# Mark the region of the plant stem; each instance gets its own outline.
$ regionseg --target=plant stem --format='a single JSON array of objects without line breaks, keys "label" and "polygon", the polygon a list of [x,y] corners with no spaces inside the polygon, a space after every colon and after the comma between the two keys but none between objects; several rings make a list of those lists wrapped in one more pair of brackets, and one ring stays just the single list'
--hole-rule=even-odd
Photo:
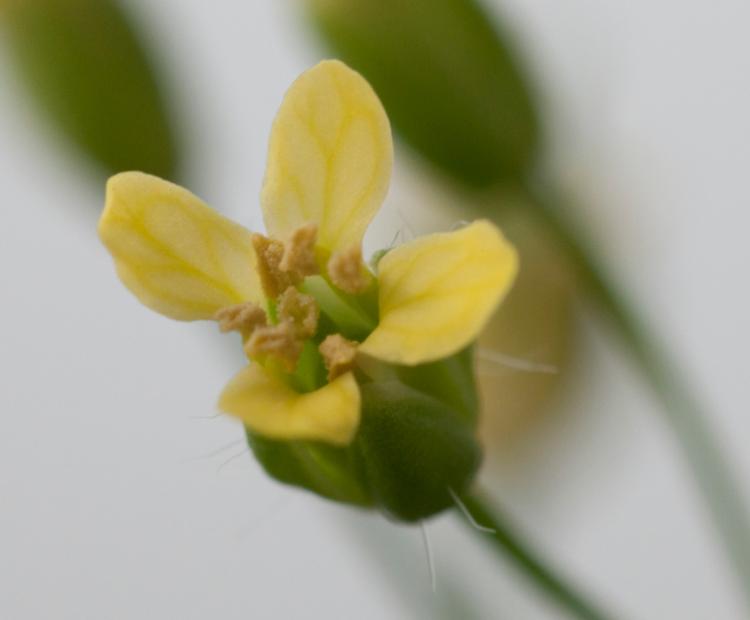
[{"label": "plant stem", "polygon": [[[460,498],[465,508],[481,526],[491,528],[495,532],[483,531],[478,534],[493,542],[496,549],[512,560],[521,571],[541,590],[551,599],[574,616],[583,620],[603,620],[611,618],[577,592],[526,546],[503,516],[499,515],[497,510],[489,508],[486,501],[477,493],[469,493]],[[462,521],[477,531],[473,523],[462,517]]]},{"label": "plant stem", "polygon": [[608,317],[641,370],[645,379],[663,406],[666,421],[676,437],[687,465],[704,500],[729,558],[739,578],[746,604],[750,610],[750,519],[741,488],[722,452],[721,443],[713,432],[704,412],[685,384],[676,373],[675,367],[637,316],[599,269],[582,237],[547,194],[537,189],[530,193],[539,208],[534,210],[547,230],[553,234],[577,271],[590,299]]}]

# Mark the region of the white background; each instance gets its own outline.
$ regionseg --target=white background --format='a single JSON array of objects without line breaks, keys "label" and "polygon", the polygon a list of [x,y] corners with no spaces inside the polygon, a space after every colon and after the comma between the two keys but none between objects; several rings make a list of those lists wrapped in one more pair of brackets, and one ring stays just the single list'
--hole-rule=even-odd
[{"label": "white background", "polygon": [[[419,532],[282,487],[266,478],[239,442],[210,457],[211,452],[241,438],[241,428],[226,419],[210,419],[219,390],[241,362],[211,326],[172,323],[140,307],[118,282],[94,232],[102,192],[63,146],[55,145],[16,92],[7,68],[0,63],[0,112],[0,570],[0,618],[20,619],[457,618],[446,602],[458,589],[479,618],[558,618],[555,611],[535,599],[509,566],[499,566],[448,516],[428,524],[437,566],[437,594],[432,594]],[[750,317],[747,168],[750,152],[749,6],[744,2],[604,1],[497,0],[490,8],[512,24],[544,99],[551,135],[552,168],[577,199],[576,208],[606,253],[610,267],[682,362],[695,389],[702,394],[747,490],[750,485],[750,423],[746,402]],[[731,619],[742,617],[728,572],[657,409],[600,328],[587,318],[574,376],[554,417],[523,439],[487,478],[508,511],[568,572],[629,618]],[[195,128],[190,174],[198,194],[247,226],[260,226],[257,198],[263,170],[268,129],[282,93],[296,75],[321,57],[291,3],[264,1],[207,3],[196,0],[129,1],[162,49],[179,93],[190,102],[184,122]],[[428,179],[400,153],[395,187],[376,231],[387,241],[401,225],[394,215]]]}]

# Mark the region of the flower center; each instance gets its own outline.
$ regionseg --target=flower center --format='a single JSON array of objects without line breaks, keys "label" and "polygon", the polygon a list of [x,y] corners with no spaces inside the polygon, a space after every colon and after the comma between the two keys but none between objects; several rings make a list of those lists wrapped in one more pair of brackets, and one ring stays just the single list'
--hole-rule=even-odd
[{"label": "flower center", "polygon": [[327,275],[320,275],[316,253],[317,225],[309,224],[294,231],[285,242],[253,233],[252,242],[256,254],[258,274],[268,302],[265,310],[252,301],[223,308],[214,315],[222,332],[237,331],[242,335],[245,352],[250,358],[283,377],[299,391],[311,391],[355,368],[358,343],[366,337],[376,325],[376,281],[364,265],[359,245],[334,254],[326,264]]}]

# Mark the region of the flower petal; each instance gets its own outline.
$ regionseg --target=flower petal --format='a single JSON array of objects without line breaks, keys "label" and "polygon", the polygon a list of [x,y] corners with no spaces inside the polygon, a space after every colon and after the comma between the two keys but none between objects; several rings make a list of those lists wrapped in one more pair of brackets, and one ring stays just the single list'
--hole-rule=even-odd
[{"label": "flower petal", "polygon": [[394,249],[384,256],[378,264],[380,323],[360,347],[361,352],[392,363],[414,365],[446,357],[465,347],[475,339],[498,304],[510,288],[517,271],[518,261],[516,251],[495,226],[486,220],[480,220],[456,232],[429,235]]},{"label": "flower petal", "polygon": [[106,206],[99,223],[99,236],[114,258],[119,277],[135,296],[147,306],[169,317],[180,320],[210,319],[219,308],[247,301],[263,302],[256,270],[256,258],[249,231],[218,214],[185,189],[156,177],[138,172],[126,172],[111,177],[107,184]]},{"label": "flower petal", "polygon": [[316,440],[338,445],[349,445],[358,428],[360,417],[360,391],[352,373],[347,373],[313,392],[298,393],[257,364],[251,364],[239,372],[228,384],[220,397],[219,406],[221,410],[238,418],[253,431],[268,438],[287,440]]},{"label": "flower petal", "polygon": [[296,228],[311,222],[318,224],[318,246],[329,253],[360,244],[368,224],[379,208],[387,192],[392,167],[393,147],[389,123],[381,103],[366,80],[341,62],[329,60],[320,63],[300,76],[286,94],[272,128],[265,181],[261,197],[266,227],[272,236],[284,239]]}]

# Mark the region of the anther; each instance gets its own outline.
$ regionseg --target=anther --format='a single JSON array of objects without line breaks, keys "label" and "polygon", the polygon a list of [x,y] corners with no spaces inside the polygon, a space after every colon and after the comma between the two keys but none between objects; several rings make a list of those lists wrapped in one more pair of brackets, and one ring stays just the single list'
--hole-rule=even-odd
[{"label": "anther", "polygon": [[218,323],[221,332],[239,331],[243,336],[243,338],[247,338],[257,327],[261,327],[267,325],[267,318],[263,309],[253,302],[248,302],[222,308],[215,313],[214,318]]},{"label": "anther", "polygon": [[258,262],[258,272],[263,289],[269,299],[275,299],[289,286],[295,283],[291,274],[282,270],[280,266],[284,253],[284,245],[280,242],[257,233],[251,236]]},{"label": "anther", "polygon": [[288,273],[294,278],[300,280],[307,276],[314,275],[319,271],[315,255],[315,246],[318,228],[316,224],[312,223],[295,229],[284,246],[284,253],[279,265],[281,270]]},{"label": "anther", "polygon": [[349,371],[354,367],[357,351],[357,343],[347,339],[339,334],[331,334],[319,345],[319,349],[328,373],[328,380],[331,381]]},{"label": "anther", "polygon": [[290,373],[294,371],[303,348],[303,342],[296,337],[295,328],[290,322],[286,321],[276,325],[257,328],[253,333],[245,345],[245,350],[250,358],[262,358],[266,356],[272,356],[282,363],[286,371]]},{"label": "anther", "polygon": [[363,263],[361,248],[359,245],[354,245],[349,248],[341,251],[333,255],[328,262],[327,266],[328,274],[334,284],[343,291],[350,294],[356,294],[364,292],[370,283],[371,278]]},{"label": "anther", "polygon": [[294,326],[296,335],[299,339],[305,339],[310,338],[315,335],[317,328],[320,313],[319,308],[314,298],[308,295],[301,293],[295,288],[290,286],[284,292],[279,299],[277,310],[280,322],[289,322]]}]

